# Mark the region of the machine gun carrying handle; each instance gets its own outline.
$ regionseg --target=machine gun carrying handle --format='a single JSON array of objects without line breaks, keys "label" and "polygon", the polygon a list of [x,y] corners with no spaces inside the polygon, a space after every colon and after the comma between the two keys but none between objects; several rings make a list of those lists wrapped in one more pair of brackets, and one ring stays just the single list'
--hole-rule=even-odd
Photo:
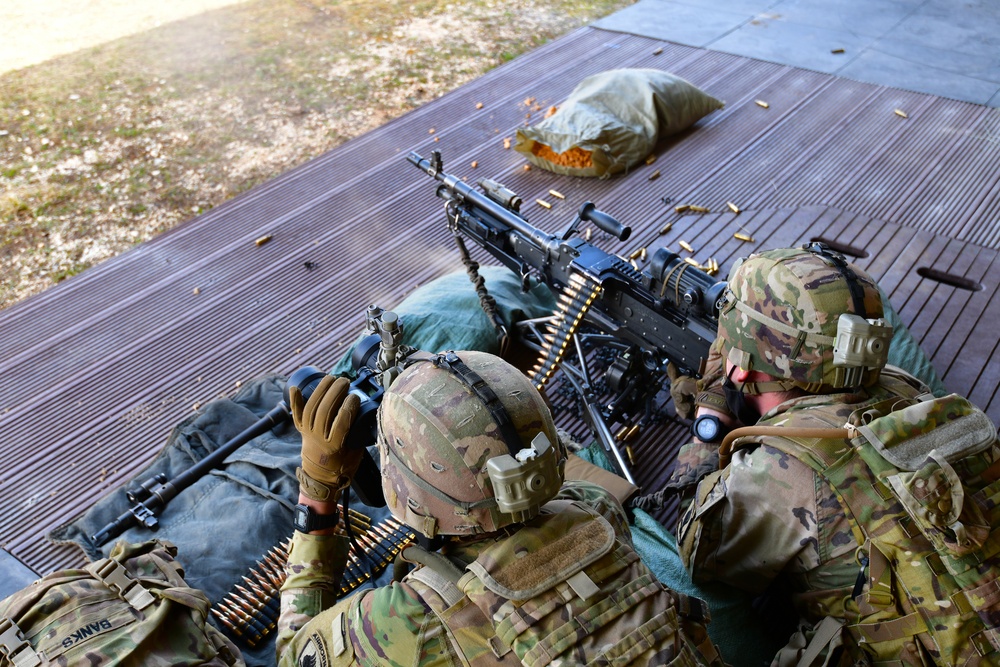
[{"label": "machine gun carrying handle", "polygon": [[622,241],[626,241],[629,237],[631,233],[631,227],[624,225],[619,222],[612,216],[597,209],[595,205],[591,202],[585,202],[581,207],[578,214],[580,219],[584,221],[592,222],[600,229]]}]

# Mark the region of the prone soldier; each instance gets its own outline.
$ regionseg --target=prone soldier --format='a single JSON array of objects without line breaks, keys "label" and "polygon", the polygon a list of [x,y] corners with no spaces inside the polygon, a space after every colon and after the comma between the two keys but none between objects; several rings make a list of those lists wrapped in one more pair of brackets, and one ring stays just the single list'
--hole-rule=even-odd
[{"label": "prone soldier", "polygon": [[996,495],[1000,457],[995,426],[985,414],[956,394],[937,399],[914,377],[885,363],[892,331],[884,319],[880,291],[868,275],[819,243],[800,248],[775,250],[753,255],[732,269],[719,323],[714,376],[722,381],[699,396],[699,414],[711,427],[694,432],[710,435],[683,448],[679,476],[696,476],[704,461],[719,457],[716,471],[703,478],[679,523],[678,538],[681,556],[695,581],[720,581],[761,596],[772,610],[788,610],[795,623],[772,665],[905,664],[931,665],[1000,664],[997,596],[984,594],[998,588]]},{"label": "prone soldier", "polygon": [[292,416],[303,437],[299,520],[290,551],[283,590],[277,650],[280,665],[382,664],[493,665],[593,664],[690,665],[722,664],[706,630],[708,611],[700,600],[677,594],[658,582],[633,550],[626,516],[619,502],[601,487],[583,482],[564,482],[566,448],[539,393],[524,375],[504,361],[487,353],[466,351],[433,355],[418,353],[385,392],[378,414],[378,440],[384,493],[393,516],[427,538],[423,547],[408,547],[402,556],[417,567],[394,583],[335,602],[334,590],[346,563],[348,539],[335,533],[337,497],[353,475],[357,459],[341,445],[358,406],[344,379],[325,378],[306,402],[292,390]]}]

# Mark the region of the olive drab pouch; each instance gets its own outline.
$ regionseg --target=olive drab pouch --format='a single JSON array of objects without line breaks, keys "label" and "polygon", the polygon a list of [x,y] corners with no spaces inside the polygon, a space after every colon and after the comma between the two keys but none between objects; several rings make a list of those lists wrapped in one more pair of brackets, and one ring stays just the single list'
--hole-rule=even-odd
[{"label": "olive drab pouch", "polygon": [[118,543],[107,558],[92,563],[85,568],[59,571],[46,576],[0,602],[0,667],[34,667],[38,665],[85,666],[90,667],[122,665],[163,666],[179,665],[223,667],[244,665],[238,649],[207,621],[210,605],[203,592],[186,586],[181,565],[174,558],[177,549],[168,542],[151,541],[140,544]]}]

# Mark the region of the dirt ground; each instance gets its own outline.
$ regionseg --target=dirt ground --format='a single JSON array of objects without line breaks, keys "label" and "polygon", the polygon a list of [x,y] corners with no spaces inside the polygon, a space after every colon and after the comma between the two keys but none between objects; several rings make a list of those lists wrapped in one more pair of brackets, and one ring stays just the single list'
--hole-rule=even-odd
[{"label": "dirt ground", "polygon": [[[32,0],[32,7],[54,15],[69,33],[99,32],[102,37],[126,34],[61,55],[54,55],[72,41],[19,35],[23,57],[46,58],[40,63],[0,73],[0,310],[113,256],[459,86],[537,46],[634,2],[630,0],[243,0],[173,0],[165,6],[180,15],[149,14],[147,4],[123,0]],[[0,2],[0,26],[18,25],[15,12],[25,15],[26,0]],[[55,26],[41,32],[56,36]]]},{"label": "dirt ground", "polygon": [[41,63],[55,57],[64,55],[156,28],[166,23],[192,17],[207,11],[235,4],[241,0],[172,0],[168,2],[148,3],[131,0],[5,0],[0,5],[0,74]]}]

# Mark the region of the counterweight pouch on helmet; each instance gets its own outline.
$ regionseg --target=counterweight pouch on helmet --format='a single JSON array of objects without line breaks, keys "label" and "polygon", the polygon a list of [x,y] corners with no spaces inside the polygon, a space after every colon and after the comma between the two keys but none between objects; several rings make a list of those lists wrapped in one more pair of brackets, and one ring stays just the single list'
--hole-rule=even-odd
[{"label": "counterweight pouch on helmet", "polygon": [[[678,665],[721,664],[704,628],[709,619],[707,607],[700,600],[673,593],[656,580],[631,547],[616,538],[613,528],[604,518],[583,504],[560,500],[547,503],[540,514],[512,535],[489,544],[464,571],[430,573],[441,568],[430,563],[406,578],[451,630],[469,664],[520,664],[537,667],[553,664]],[[473,628],[469,621],[473,616],[487,620],[489,630]]]},{"label": "counterweight pouch on helmet", "polygon": [[174,558],[177,549],[168,542],[152,541],[139,544],[118,543],[108,558],[97,561],[82,569],[65,570],[50,574],[0,602],[0,667],[33,667],[37,665],[102,666],[126,665],[163,666],[179,665],[223,667],[245,665],[238,649],[207,621],[210,604],[203,592],[186,586],[181,565]]}]

